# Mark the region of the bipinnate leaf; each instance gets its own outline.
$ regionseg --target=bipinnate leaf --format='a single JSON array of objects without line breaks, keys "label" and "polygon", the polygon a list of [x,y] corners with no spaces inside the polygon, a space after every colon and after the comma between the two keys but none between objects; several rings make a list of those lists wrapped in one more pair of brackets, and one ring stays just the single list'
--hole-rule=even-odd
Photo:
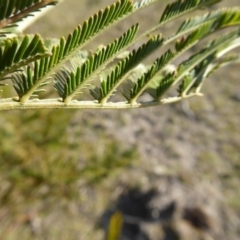
[{"label": "bipinnate leaf", "polygon": [[[7,33],[19,34],[16,30],[16,22],[45,6],[59,2],[52,0],[34,0],[22,1],[10,0],[0,2],[0,82],[11,78],[18,96],[10,99],[0,99],[0,110],[9,109],[26,109],[46,107],[53,108],[104,108],[113,109],[143,107],[153,106],[170,103],[194,96],[201,96],[200,90],[205,79],[217,69],[232,63],[239,63],[239,53],[229,54],[227,53],[240,46],[240,28],[230,32],[225,29],[240,26],[240,7],[236,7],[213,10],[208,7],[222,0],[176,0],[168,4],[159,16],[160,20],[137,36],[138,24],[134,25],[119,38],[105,46],[90,52],[85,46],[101,34],[124,19],[160,0],[119,0],[104,9],[99,11],[74,29],[68,36],[49,42],[47,49],[39,35],[18,37],[11,37]],[[170,22],[175,23],[178,18],[195,11],[204,9],[208,11],[201,12],[183,21],[177,31],[169,36],[155,35],[157,31]],[[52,79],[58,94],[61,98],[40,100],[35,98]],[[175,69],[170,66],[176,65],[176,59],[181,60],[181,56],[198,43],[211,35],[209,44],[195,53],[188,52],[191,56],[179,64]],[[164,49],[168,44],[167,51],[148,66],[143,61],[160,47]],[[85,88],[90,89],[90,94],[96,99],[91,101],[73,100]],[[109,101],[110,97],[116,93],[119,88],[127,101],[118,102],[113,98],[113,103]],[[176,96],[164,97],[170,88],[175,88],[178,92]],[[150,101],[139,97],[146,92],[154,98]],[[4,89],[5,83],[0,83],[0,87]],[[93,80],[101,80],[92,82],[95,86],[89,84]],[[149,38],[147,42],[143,44],[145,38]],[[224,32],[216,33],[224,28]],[[217,37],[213,38],[214,33]],[[2,37],[5,32],[6,36]]]}]

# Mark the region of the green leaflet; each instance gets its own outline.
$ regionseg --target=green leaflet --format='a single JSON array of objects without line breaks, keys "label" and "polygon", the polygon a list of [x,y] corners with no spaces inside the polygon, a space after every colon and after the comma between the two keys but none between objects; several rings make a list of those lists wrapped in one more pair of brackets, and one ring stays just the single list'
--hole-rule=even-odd
[{"label": "green leaflet", "polygon": [[[73,33],[68,36],[67,40],[61,37],[60,44],[53,47],[52,51],[52,55],[48,59],[44,60],[44,69],[43,67],[41,77],[35,81],[35,85],[32,86],[23,93],[20,99],[21,102],[26,102],[41,84],[47,80],[55,71],[75,54],[91,39],[96,36],[105,29],[110,26],[117,22],[127,14],[131,12],[133,8],[132,2],[128,0],[120,0],[110,6],[106,7],[104,11],[100,10],[99,12],[92,16],[91,16],[89,20],[84,22],[82,26],[79,25],[73,32]],[[21,79],[22,74],[20,77],[16,78]],[[21,81],[25,81],[24,77]],[[35,69],[36,62],[34,66]],[[41,62],[40,65],[43,65]]]},{"label": "green leaflet", "polygon": [[123,92],[123,96],[132,104],[134,104],[139,96],[140,96],[147,87],[151,79],[158,73],[163,70],[164,67],[174,58],[175,54],[170,50],[168,50],[168,51],[155,61],[151,68],[139,79],[137,81],[131,89],[128,89],[128,91]]},{"label": "green leaflet", "polygon": [[[185,61],[179,65],[178,69],[178,73],[174,80],[173,86],[174,85],[176,85],[181,79],[185,79],[182,81],[184,81],[180,86],[179,91],[180,95],[184,95],[188,93],[189,92],[191,88],[195,88],[200,85],[199,79],[195,75],[200,74],[201,74],[202,70],[205,70],[214,57],[215,54],[219,51],[229,46],[229,43],[235,39],[239,39],[240,35],[240,29],[239,29],[226,34],[225,34],[213,41],[209,43],[207,47],[201,50],[197,53],[192,56],[186,61]],[[197,67],[194,73],[194,75],[195,76],[190,76],[189,74],[193,68]],[[189,76],[190,77],[185,78],[185,76]]]},{"label": "green leaflet", "polygon": [[195,27],[208,22],[218,20],[214,23],[217,24],[219,24],[219,26],[229,26],[238,24],[240,21],[240,8],[238,7],[233,7],[235,8],[226,9],[222,9],[204,14],[205,15],[195,17],[188,19],[185,20],[178,30],[176,34],[183,33],[193,28],[194,29]]},{"label": "green leaflet", "polygon": [[56,82],[55,87],[62,98],[65,102],[69,102],[86,84],[86,82],[89,82],[93,76],[101,71],[104,66],[114,59],[119,51],[130,43],[134,38],[136,34],[138,29],[138,25],[136,25],[131,28],[118,39],[113,42],[107,46],[91,56],[83,63],[81,67],[77,67],[75,72],[67,72],[64,74],[68,77],[64,78],[62,77],[62,73],[56,74]]},{"label": "green leaflet", "polygon": [[[226,27],[231,26],[238,25],[240,22],[240,8],[234,7],[236,8],[227,9],[223,9],[207,13],[203,15],[187,19],[183,22],[176,33],[166,39],[164,44],[167,44],[180,37],[185,35],[190,32],[196,30],[206,24],[209,24],[215,22],[214,24],[214,28]],[[223,21],[218,21],[221,19],[226,19]]]},{"label": "green leaflet", "polygon": [[[182,81],[180,85],[179,86],[178,91],[181,96],[183,92],[186,91],[186,90],[189,86],[192,81],[193,81],[193,77],[189,75],[184,76]],[[173,80],[174,82],[174,79]]]},{"label": "green leaflet", "polygon": [[[73,30],[67,37],[48,42],[49,54],[39,34],[33,37],[27,36],[20,38],[1,38],[0,32],[0,77],[1,81],[11,78],[19,99],[14,98],[13,108],[17,108],[19,100],[22,108],[36,106],[38,102],[48,102],[50,107],[53,102],[57,107],[82,108],[128,108],[164,104],[180,100],[191,96],[198,95],[204,80],[217,69],[231,63],[239,62],[239,56],[235,54],[225,58],[226,53],[240,45],[238,30],[218,38],[209,45],[179,65],[177,71],[171,69],[166,76],[164,72],[169,64],[203,39],[224,28],[240,25],[240,8],[236,7],[210,11],[190,18],[183,21],[176,33],[166,37],[152,33],[171,21],[175,22],[177,18],[194,11],[204,8],[221,0],[178,0],[167,5],[160,17],[160,21],[137,37],[138,25],[132,27],[118,39],[93,53],[87,50],[81,51],[86,45],[101,33],[132,14],[155,3],[160,0],[139,0],[139,2],[128,0],[117,0],[115,3],[96,13]],[[20,1],[10,0],[0,4],[0,24],[1,30],[18,34],[14,29],[12,22],[17,21],[17,17],[25,9],[27,17],[29,7],[34,8],[36,3],[43,3],[43,1],[35,0]],[[54,86],[61,99],[41,100],[32,100],[33,97],[37,97],[38,92],[44,91],[43,87],[50,82],[50,79],[54,79]],[[161,53],[164,46],[175,41],[175,51],[170,49],[153,63],[148,66],[143,65],[142,61],[161,46]],[[91,101],[72,101],[84,88],[89,88],[91,94],[95,100]],[[116,93],[119,88],[128,102],[108,102],[110,97]],[[163,96],[170,88],[177,86],[179,96],[164,99]],[[145,102],[138,102],[139,97],[146,91],[153,97],[153,101]],[[102,81],[95,86],[89,85],[90,81],[100,77]],[[10,20],[10,25],[4,27],[5,18]],[[142,43],[147,36],[149,41]],[[132,50],[135,46],[140,46],[136,49]],[[128,55],[130,47],[132,52]],[[0,87],[5,85],[2,81]],[[139,66],[143,66],[140,72]],[[0,102],[5,103],[3,98]],[[41,9],[44,5],[39,5]]]},{"label": "green leaflet", "polygon": [[36,35],[34,35],[32,39],[29,35],[25,35],[25,36],[21,42],[18,38],[16,38],[8,39],[4,40],[5,44],[4,46],[0,47],[0,79],[2,79],[7,75],[11,73],[16,71],[17,69],[30,63],[31,62],[35,61],[38,59],[46,57],[50,55],[41,38],[37,33]]},{"label": "green leaflet", "polygon": [[186,61],[185,61],[181,64],[180,65],[178,69],[178,77],[185,74],[187,69],[188,70],[191,67],[194,62],[195,65],[197,61],[199,64],[205,57],[206,56],[211,54],[218,50],[220,50],[220,47],[224,47],[224,45],[231,41],[239,36],[240,32],[240,30],[239,29],[223,35],[215,40],[209,43],[207,47],[203,49],[199,52],[190,57],[191,58]]},{"label": "green leaflet", "polygon": [[[209,21],[208,18],[212,19],[212,15],[213,16],[219,12],[214,13],[210,15],[206,18],[207,20],[196,30],[185,39],[182,39],[176,42],[175,49],[179,51],[182,49],[191,42],[197,41],[203,37],[205,35],[210,34],[222,28],[238,25],[240,24],[240,9],[238,8],[234,8],[236,9],[231,9],[227,11],[221,12],[218,13],[220,13],[217,18],[213,20],[215,21]],[[185,32],[188,27],[192,25],[197,19],[192,20],[194,21],[189,21],[181,26],[178,32],[179,33]]]},{"label": "green leaflet", "polygon": [[175,18],[175,17],[179,17],[180,15],[187,14],[185,13],[195,10],[193,9],[201,8],[207,6],[212,5],[216,3],[222,1],[220,0],[197,0],[185,1],[179,0],[177,1],[172,3],[168,5],[167,6],[164,11],[161,17],[160,22],[160,23],[165,22],[167,22]]},{"label": "green leaflet", "polygon": [[64,48],[62,57],[60,59],[64,57],[73,51],[79,50],[80,46],[82,47],[83,44],[91,38],[95,36],[101,31],[108,27],[119,20],[124,16],[132,11],[133,7],[131,1],[127,0],[119,0],[119,1],[107,7],[104,11],[102,10],[90,17],[89,20],[84,22],[82,26],[79,25],[73,32],[73,33],[69,35],[66,41],[62,38],[62,47]]},{"label": "green leaflet", "polygon": [[[184,97],[192,92],[199,93],[203,82],[207,77],[219,68],[223,67],[229,64],[238,63],[239,61],[239,54],[231,54],[228,56],[221,57],[220,59],[216,58],[217,53],[225,49],[228,49],[229,45],[231,46],[231,41],[235,39],[239,41],[239,37],[240,31],[232,31],[234,32],[224,35],[216,40],[211,42],[207,47],[194,55],[189,59],[181,64],[180,63],[178,75],[174,76],[167,76],[161,81],[164,82],[171,81],[174,86],[177,83],[182,80],[180,86],[179,84],[178,92],[180,96]],[[162,95],[154,93],[156,95],[152,95],[155,99],[157,95],[159,100]]]},{"label": "green leaflet", "polygon": [[[103,30],[109,26],[123,18],[131,12],[134,12],[155,2],[156,1],[142,1],[137,4],[137,3],[133,6],[132,2],[127,0],[121,0],[107,8],[103,11],[101,10],[96,14],[89,18],[89,20],[84,22],[82,26],[78,26],[68,37],[66,41],[63,37],[60,41],[60,44],[52,49],[52,56],[47,60],[41,60],[45,62],[39,64],[44,66],[44,68],[41,68],[41,74],[37,74],[42,77],[36,81],[34,86],[26,91],[26,96],[22,95],[21,101],[27,101],[31,95],[38,87],[43,82],[47,79],[62,65],[68,60],[81,48],[91,39],[99,34]],[[165,10],[162,16],[163,21],[161,21],[161,25],[168,21],[185,13],[193,10],[199,7],[207,5],[213,1],[204,1],[193,1],[189,6],[189,4],[179,1],[169,5]],[[59,96],[63,95],[61,92]],[[173,11],[173,14],[169,14]]]},{"label": "green leaflet", "polygon": [[[206,23],[196,30],[190,34],[184,39],[178,40],[175,45],[177,52],[173,57],[175,58],[181,55],[185,51],[194,45],[199,41],[213,32],[214,32],[220,28],[225,27],[226,23],[225,21],[222,21],[220,25],[216,20],[212,22],[211,21]],[[153,64],[152,68],[146,73],[135,83],[133,88],[126,91],[126,86],[125,89],[124,95],[127,100],[133,104],[137,99],[146,89],[149,83],[156,74],[159,74],[159,72],[164,66],[157,67],[160,65]],[[163,79],[160,83],[159,87],[156,88],[156,90],[150,90],[150,94],[158,101],[165,91],[173,84],[175,84],[175,80],[172,75],[169,75]],[[189,68],[185,64],[180,66],[178,70],[178,74],[182,74],[182,72],[188,72]],[[169,58],[168,64],[174,58]],[[238,23],[238,18],[235,19],[237,25]],[[178,78],[181,79],[185,74]],[[187,70],[181,70],[185,67]],[[235,24],[235,22],[233,20],[232,22]],[[165,55],[164,57],[163,59],[165,59]]]},{"label": "green leaflet", "polygon": [[145,91],[147,92],[157,101],[159,101],[164,94],[172,85],[174,81],[175,77],[174,79],[175,72],[171,73],[169,73],[165,78],[161,79],[161,80],[157,87],[153,88],[149,88]]},{"label": "green leaflet", "polygon": [[[179,0],[172,3],[168,4],[166,8],[164,10],[161,16],[159,23],[153,27],[149,29],[140,36],[138,40],[145,36],[149,35],[153,32],[157,30],[164,25],[169,22],[175,20],[175,19],[180,17],[195,10],[211,5],[221,1],[222,0],[190,0],[192,1],[186,0]],[[151,3],[155,1],[153,0],[142,0],[143,4],[139,3],[140,7],[142,4],[143,6],[149,2]]]},{"label": "green leaflet", "polygon": [[[168,50],[161,58],[157,59],[150,69],[140,78],[138,80],[131,89],[127,89],[125,85],[125,90],[122,95],[133,105],[141,95],[148,87],[149,83],[153,80],[153,77],[162,73],[166,64],[168,64],[174,59],[179,56],[185,51],[191,47],[195,44],[202,38],[208,35],[212,31],[211,27],[213,23],[208,23],[210,24],[205,24],[193,32],[185,39],[176,42],[176,48],[177,52],[175,54]],[[163,94],[173,83],[172,75],[168,75],[169,79],[163,79],[160,83],[159,87],[155,91],[151,90],[151,95],[155,94],[155,100],[158,100]]]},{"label": "green leaflet", "polygon": [[208,59],[207,63],[205,65],[207,66],[202,66],[202,64],[198,64],[201,65],[196,67],[191,71],[193,71],[193,73],[197,72],[195,70],[197,67],[198,71],[198,74],[195,74],[193,79],[192,80],[192,81],[185,90],[180,93],[183,95],[188,94],[188,93],[193,91],[194,90],[196,92],[200,92],[203,82],[203,81],[217,70],[230,64],[233,64],[240,63],[240,58],[239,54],[229,54],[218,59],[215,59],[214,53],[212,58],[211,55]]},{"label": "green leaflet", "polygon": [[143,45],[136,51],[135,50],[131,53],[130,53],[128,57],[119,62],[115,68],[107,77],[107,79],[102,81],[101,84],[101,88],[96,88],[92,90],[91,91],[92,96],[102,104],[106,102],[107,100],[113,93],[122,81],[127,73],[155,50],[160,47],[163,41],[163,38],[159,35],[152,37],[147,43]]},{"label": "green leaflet", "polygon": [[[233,47],[235,44],[235,47],[240,45],[240,38],[239,33],[236,37],[231,40],[231,37],[224,42],[216,51],[209,55],[192,69],[189,74],[190,77],[191,75],[191,82],[183,89],[179,89],[179,91],[180,95],[184,96],[192,92],[200,92],[203,82],[209,75],[213,73],[218,69],[226,66],[230,64],[239,63],[239,54],[229,54],[221,56],[223,51],[225,54],[230,51]],[[225,38],[223,35],[223,39]]]},{"label": "green leaflet", "polygon": [[141,0],[141,1],[134,3],[134,9],[136,9],[137,10],[150,5],[158,1],[159,0]]},{"label": "green leaflet", "polygon": [[[40,72],[39,70],[41,67],[37,61],[36,66],[34,73],[33,73],[31,68],[29,67],[28,66],[26,72],[15,74],[12,76],[13,86],[17,93],[20,99],[23,95],[23,93],[27,92],[28,89],[34,86],[36,82],[38,77],[39,77],[38,73]],[[40,87],[42,87],[46,86],[49,82],[43,82],[39,87],[39,88],[35,90],[31,97],[37,97],[37,93],[45,91],[45,90]]]}]

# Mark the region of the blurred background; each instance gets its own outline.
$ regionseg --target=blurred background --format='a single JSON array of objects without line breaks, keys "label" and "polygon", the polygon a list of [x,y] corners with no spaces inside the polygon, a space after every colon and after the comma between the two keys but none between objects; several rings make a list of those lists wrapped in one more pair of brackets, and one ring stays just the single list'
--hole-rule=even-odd
[{"label": "blurred background", "polygon": [[[235,65],[219,71],[208,80],[203,88],[204,97],[194,99],[173,105],[142,109],[114,111],[90,110],[38,110],[1,112],[0,123],[0,239],[8,240],[13,239],[68,239],[115,240],[114,235],[121,235],[121,240],[138,240],[219,239],[240,239],[240,109],[239,80],[239,66]],[[66,0],[30,27],[25,33],[40,33],[44,38],[65,36],[92,14],[114,1],[110,0]],[[158,21],[166,3],[171,2],[166,0],[160,2],[118,25],[89,45],[87,49],[94,49],[101,43],[106,44],[122,34],[122,32],[137,21],[141,21],[141,30]],[[232,0],[213,7],[239,5],[238,0]],[[174,25],[168,25],[162,30],[165,35],[172,33]],[[115,229],[115,233],[109,234],[109,229]]]}]

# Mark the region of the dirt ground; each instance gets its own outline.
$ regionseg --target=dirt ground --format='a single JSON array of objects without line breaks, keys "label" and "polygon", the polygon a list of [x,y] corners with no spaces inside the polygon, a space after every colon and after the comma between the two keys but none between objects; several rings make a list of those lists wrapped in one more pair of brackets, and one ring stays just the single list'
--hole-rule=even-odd
[{"label": "dirt ground", "polygon": [[[131,215],[122,205],[121,201],[129,205],[130,209],[136,207],[144,195],[152,189],[157,192],[147,199],[149,206],[140,205],[134,216],[138,217],[139,211],[145,206],[148,212],[148,216],[143,215],[135,227],[136,233],[125,239],[134,239],[169,240],[186,239],[223,240],[227,239],[236,240],[240,238],[240,120],[239,66],[231,66],[219,71],[208,80],[203,88],[204,97],[192,99],[185,102],[167,106],[144,109],[117,111],[76,111],[69,123],[69,131],[74,135],[74,142],[89,140],[94,146],[103,141],[102,136],[119,140],[124,147],[135,146],[139,154],[138,163],[96,188],[92,188],[83,184],[79,187],[81,203],[70,203],[67,210],[59,210],[57,206],[52,211],[41,218],[41,223],[44,233],[36,234],[33,239],[93,239],[98,240],[103,239],[104,233],[111,211],[120,210],[127,215]],[[45,37],[56,37],[65,36],[75,27],[93,13],[114,1],[110,0],[67,0],[27,30],[27,32],[38,32]],[[162,1],[112,29],[87,47],[94,49],[98,43],[107,43],[120,34],[136,21],[140,21],[142,30],[159,19],[164,4],[170,1]],[[239,0],[221,2],[222,6],[239,6]],[[169,25],[162,30],[166,34],[171,33],[175,26]],[[125,221],[125,231],[134,231]],[[78,128],[85,124],[84,130]],[[127,201],[123,196],[129,196]]]}]

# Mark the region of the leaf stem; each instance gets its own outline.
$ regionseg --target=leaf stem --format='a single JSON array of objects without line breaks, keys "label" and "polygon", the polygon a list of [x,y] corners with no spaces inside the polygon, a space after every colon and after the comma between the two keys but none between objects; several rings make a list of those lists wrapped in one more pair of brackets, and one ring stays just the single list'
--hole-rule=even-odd
[{"label": "leaf stem", "polygon": [[130,104],[126,102],[109,102],[105,104],[98,103],[97,101],[72,101],[67,104],[60,101],[60,99],[52,99],[42,100],[36,99],[27,101],[26,103],[22,103],[9,98],[0,100],[0,110],[18,110],[23,109],[21,110],[34,109],[97,109],[106,109],[113,110],[128,109],[143,108],[156,106],[168,104],[181,101],[185,99],[197,96],[204,96],[200,93],[192,93],[183,97],[182,96],[178,96],[162,99],[161,101],[141,102]]}]

